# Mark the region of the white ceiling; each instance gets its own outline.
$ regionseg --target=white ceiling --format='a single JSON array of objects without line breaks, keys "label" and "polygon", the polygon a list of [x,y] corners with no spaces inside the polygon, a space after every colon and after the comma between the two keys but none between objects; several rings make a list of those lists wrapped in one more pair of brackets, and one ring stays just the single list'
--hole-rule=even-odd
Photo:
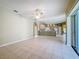
[{"label": "white ceiling", "polygon": [[59,23],[65,21],[66,19],[65,15],[64,10],[68,2],[68,0],[0,0],[0,5],[11,9],[12,10],[17,10],[19,14],[21,14],[23,17],[28,18],[26,17],[33,19],[34,19],[33,14],[33,12],[36,10],[34,9],[39,9],[43,12],[43,16],[42,17],[39,21],[47,23]]}]

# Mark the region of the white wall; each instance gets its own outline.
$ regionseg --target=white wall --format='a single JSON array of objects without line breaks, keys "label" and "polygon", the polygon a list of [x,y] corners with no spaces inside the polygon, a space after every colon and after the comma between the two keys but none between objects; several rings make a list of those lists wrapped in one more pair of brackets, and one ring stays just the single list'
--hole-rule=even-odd
[{"label": "white wall", "polygon": [[[0,7],[0,45],[10,42],[21,40],[22,40],[30,38],[33,34],[33,30],[31,29],[33,29],[32,24],[32,20],[28,19],[26,19],[17,15],[16,16],[16,12],[15,14],[11,9],[11,11],[5,8]],[[29,36],[30,36],[30,37],[29,38]]]}]

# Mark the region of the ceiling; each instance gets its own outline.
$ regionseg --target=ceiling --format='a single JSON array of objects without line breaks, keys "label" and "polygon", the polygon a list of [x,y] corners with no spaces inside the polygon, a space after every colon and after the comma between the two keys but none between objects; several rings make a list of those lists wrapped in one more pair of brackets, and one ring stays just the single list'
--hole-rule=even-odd
[{"label": "ceiling", "polygon": [[57,23],[64,22],[66,20],[65,13],[64,11],[66,6],[68,2],[68,0],[0,0],[0,5],[5,7],[8,8],[10,8],[13,12],[13,10],[17,10],[19,14],[20,14],[24,17],[27,18],[34,19],[33,12],[34,14],[35,9],[40,9],[43,13],[42,17],[37,21],[48,23]]}]

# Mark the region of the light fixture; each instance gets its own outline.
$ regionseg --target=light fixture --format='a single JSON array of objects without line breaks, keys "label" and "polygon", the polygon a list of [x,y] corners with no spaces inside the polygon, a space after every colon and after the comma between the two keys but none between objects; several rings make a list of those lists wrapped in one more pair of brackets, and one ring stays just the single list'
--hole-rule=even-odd
[{"label": "light fixture", "polygon": [[35,9],[34,15],[36,19],[42,18],[41,17],[43,14],[43,12],[39,9]]},{"label": "light fixture", "polygon": [[16,13],[18,13],[18,11],[16,10],[12,10]]}]

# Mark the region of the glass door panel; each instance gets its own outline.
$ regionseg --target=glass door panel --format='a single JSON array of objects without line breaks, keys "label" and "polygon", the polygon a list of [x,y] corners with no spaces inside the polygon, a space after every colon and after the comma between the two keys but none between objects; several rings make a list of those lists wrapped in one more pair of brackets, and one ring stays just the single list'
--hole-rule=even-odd
[{"label": "glass door panel", "polygon": [[79,54],[79,9],[77,13],[78,19],[78,35],[77,46],[78,49],[77,50]]},{"label": "glass door panel", "polygon": [[75,29],[74,27],[75,33],[75,48],[77,51],[77,45],[78,33],[77,34],[78,30],[78,22],[77,18],[78,20],[77,15],[76,13],[75,18]]},{"label": "glass door panel", "polygon": [[71,32],[71,36],[72,40],[71,39],[72,46],[79,55],[79,11],[78,11],[74,14],[76,15],[71,16],[71,30],[72,28]]},{"label": "glass door panel", "polygon": [[79,52],[79,12],[77,11],[75,15],[75,19],[73,20],[75,20],[74,25],[75,23],[74,30],[74,37],[75,49],[78,54],[79,54],[78,50]]}]

